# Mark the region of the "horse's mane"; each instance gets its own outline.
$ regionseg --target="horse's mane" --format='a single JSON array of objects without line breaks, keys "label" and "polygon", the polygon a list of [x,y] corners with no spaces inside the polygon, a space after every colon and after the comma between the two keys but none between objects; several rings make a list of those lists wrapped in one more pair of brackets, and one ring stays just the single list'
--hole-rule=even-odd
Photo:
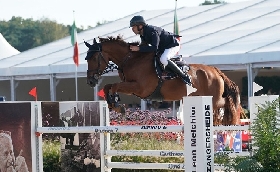
[{"label": "horse's mane", "polygon": [[125,41],[124,40],[122,35],[118,35],[117,37],[109,36],[108,36],[104,38],[98,37],[99,38],[99,42],[101,43],[110,42],[116,42],[120,44],[120,45],[127,46],[132,44],[133,45],[139,45],[139,42],[134,42],[130,43]]}]

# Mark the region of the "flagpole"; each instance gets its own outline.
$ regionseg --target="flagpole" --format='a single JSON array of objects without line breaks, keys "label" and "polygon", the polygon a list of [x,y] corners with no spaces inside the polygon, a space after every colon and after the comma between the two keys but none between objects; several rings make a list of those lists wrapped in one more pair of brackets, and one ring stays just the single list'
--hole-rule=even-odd
[{"label": "flagpole", "polygon": [[[76,66],[75,75],[75,91],[76,95],[75,93],[76,99],[77,102],[78,100],[78,86],[77,73],[77,65],[74,66]],[[75,21],[75,12],[73,9],[73,21]]]},{"label": "flagpole", "polygon": [[76,101],[78,101],[78,87],[77,74],[77,65],[74,66],[76,66],[75,77],[75,81],[76,95]]},{"label": "flagpole", "polygon": [[[177,25],[177,0],[175,0],[175,4],[174,17],[173,26],[173,30],[174,34],[178,34]],[[176,101],[171,102],[173,103],[172,110],[173,108],[173,116],[174,118],[176,114],[177,117],[176,110]],[[178,54],[178,53],[179,52],[175,53]]]},{"label": "flagpole", "polygon": [[175,0],[175,6],[174,13],[173,26],[173,32],[176,33],[177,28],[176,23],[177,25],[176,21],[177,23],[176,19],[177,21],[177,0]]}]

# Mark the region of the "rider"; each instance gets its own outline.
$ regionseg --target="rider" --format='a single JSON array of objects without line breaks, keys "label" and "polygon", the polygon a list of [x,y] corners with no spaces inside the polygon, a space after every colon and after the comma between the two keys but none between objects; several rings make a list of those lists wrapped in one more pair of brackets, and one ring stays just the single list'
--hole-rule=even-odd
[{"label": "rider", "polygon": [[[164,67],[166,67],[166,66],[181,77],[181,78],[186,84],[191,85],[191,82],[189,76],[184,74],[184,72],[172,61],[169,59],[176,55],[180,48],[180,42],[178,38],[179,36],[172,33],[168,32],[163,29],[162,28],[146,24],[145,19],[141,16],[134,16],[130,21],[130,27],[132,27],[132,30],[136,35],[139,34],[141,39],[141,43],[140,46],[135,46],[131,45],[130,48],[131,51],[148,52],[163,52],[163,53],[160,58],[160,60]],[[150,44],[151,46],[147,45]]]}]

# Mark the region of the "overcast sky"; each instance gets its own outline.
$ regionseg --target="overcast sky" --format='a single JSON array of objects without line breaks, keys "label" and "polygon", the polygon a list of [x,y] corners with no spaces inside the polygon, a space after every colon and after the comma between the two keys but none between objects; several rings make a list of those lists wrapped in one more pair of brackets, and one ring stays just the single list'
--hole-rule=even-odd
[{"label": "overcast sky", "polygon": [[[175,9],[175,0],[117,0],[49,0],[0,0],[0,20],[4,20],[8,21],[14,16],[19,16],[25,18],[32,18],[35,20],[45,17],[65,25],[71,25],[73,22],[73,9],[75,12],[75,17],[77,27],[83,26],[87,29],[87,26],[95,26],[97,22],[107,21],[111,21],[144,10],[169,9]],[[189,6],[197,6],[205,1],[203,0],[177,0],[177,7]],[[244,0],[226,0],[226,2],[231,3],[239,2]]]}]

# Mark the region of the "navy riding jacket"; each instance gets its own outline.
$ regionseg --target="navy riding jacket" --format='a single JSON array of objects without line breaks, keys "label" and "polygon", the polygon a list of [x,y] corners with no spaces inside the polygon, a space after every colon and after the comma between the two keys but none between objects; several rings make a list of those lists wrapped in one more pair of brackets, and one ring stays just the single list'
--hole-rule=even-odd
[{"label": "navy riding jacket", "polygon": [[162,52],[166,49],[180,45],[179,44],[176,38],[180,36],[176,35],[173,35],[175,34],[168,32],[163,29],[162,28],[150,25],[145,25],[143,28],[143,37],[141,34],[140,36],[142,43],[146,43],[151,45],[142,45],[142,44],[139,46],[140,50],[138,51],[143,52]]}]

